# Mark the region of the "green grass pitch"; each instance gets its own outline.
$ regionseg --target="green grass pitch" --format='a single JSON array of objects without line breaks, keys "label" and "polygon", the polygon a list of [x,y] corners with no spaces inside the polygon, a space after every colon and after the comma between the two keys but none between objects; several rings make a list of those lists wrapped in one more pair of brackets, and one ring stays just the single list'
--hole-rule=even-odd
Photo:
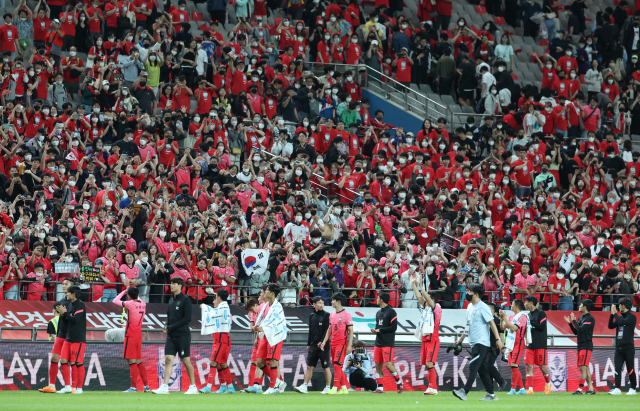
[{"label": "green grass pitch", "polygon": [[573,396],[569,393],[553,393],[547,396],[540,393],[530,396],[510,396],[503,392],[498,393],[499,401],[491,403],[479,401],[485,393],[478,391],[470,393],[466,402],[461,401],[454,397],[451,392],[442,392],[437,396],[426,396],[419,392],[405,392],[399,396],[396,392],[389,392],[380,395],[362,392],[352,392],[347,395],[321,395],[316,392],[305,395],[292,392],[268,396],[238,393],[231,395],[200,394],[187,396],[181,393],[173,393],[169,395],[156,395],[148,393],[125,394],[118,392],[93,392],[87,391],[82,395],[42,394],[36,391],[3,391],[0,395],[0,401],[3,410],[44,410],[87,411],[113,409],[118,410],[200,410],[209,405],[227,407],[237,410],[270,410],[339,411],[370,410],[396,411],[421,409],[454,410],[466,409],[481,410],[523,409],[524,404],[530,409],[559,409],[563,411],[580,410],[628,409],[639,409],[640,397],[623,395],[614,397],[605,393],[599,393],[594,396]]}]

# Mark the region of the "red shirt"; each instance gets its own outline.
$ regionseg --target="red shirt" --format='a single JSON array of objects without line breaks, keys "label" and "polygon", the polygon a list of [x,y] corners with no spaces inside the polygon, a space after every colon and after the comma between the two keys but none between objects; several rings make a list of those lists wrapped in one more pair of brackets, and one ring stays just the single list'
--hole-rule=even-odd
[{"label": "red shirt", "polygon": [[74,20],[74,13],[70,12],[62,12],[59,17],[61,24],[61,31],[63,34],[63,36],[75,36],[76,30]]},{"label": "red shirt", "polygon": [[[533,169],[533,163],[529,160],[527,160],[525,167],[515,171],[514,174],[518,183],[525,187],[531,187],[532,183],[530,175]],[[522,160],[519,159],[512,164],[512,168],[525,164]]]},{"label": "red shirt", "polygon": [[[117,20],[121,15],[122,2],[118,2],[117,6],[110,2],[105,5],[105,12],[107,27],[118,27]],[[111,11],[115,9],[116,10],[112,15],[106,15]]]},{"label": "red shirt", "polygon": [[45,41],[47,33],[50,27],[51,20],[45,16],[46,17],[42,19],[36,18],[33,20],[34,30],[34,41]]},{"label": "red shirt", "polygon": [[[84,61],[79,58],[66,57],[62,59],[61,64],[63,66],[70,64],[74,64],[79,67],[84,67]],[[74,82],[78,83],[81,77],[71,78],[71,72],[72,68],[69,68],[63,71],[64,77],[64,82]]]},{"label": "red shirt", "polygon": [[7,51],[14,52],[16,51],[15,46],[15,40],[19,38],[18,31],[16,27],[12,25],[10,26],[5,24],[5,25],[0,26],[0,51]]}]

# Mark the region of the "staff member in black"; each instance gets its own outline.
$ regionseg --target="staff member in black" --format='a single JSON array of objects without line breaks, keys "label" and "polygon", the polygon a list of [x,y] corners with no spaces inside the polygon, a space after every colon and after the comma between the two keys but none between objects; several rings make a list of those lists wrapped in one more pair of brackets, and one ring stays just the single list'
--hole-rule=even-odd
[{"label": "staff member in black", "polygon": [[630,298],[624,297],[618,301],[620,311],[620,315],[618,315],[615,303],[611,307],[611,313],[608,324],[608,329],[616,329],[616,347],[614,359],[615,369],[615,388],[608,393],[612,395],[621,395],[621,381],[623,364],[626,364],[629,377],[629,390],[627,395],[636,395],[637,380],[634,368],[635,347],[634,346],[634,334],[637,320],[635,315],[631,312],[632,302]]},{"label": "staff member in black", "polygon": [[582,395],[582,388],[587,382],[588,388],[587,395],[596,395],[592,383],[592,377],[589,368],[590,359],[593,349],[593,332],[595,324],[595,319],[590,313],[594,304],[589,298],[581,301],[579,311],[582,315],[577,321],[572,311],[570,317],[564,316],[572,331],[577,337],[577,341],[578,359],[577,364],[580,370],[581,376],[579,387],[572,395]]},{"label": "staff member in black", "polygon": [[325,394],[331,389],[331,384],[332,376],[330,368],[330,350],[322,350],[319,346],[323,341],[329,327],[329,313],[324,310],[324,301],[322,297],[317,296],[312,299],[312,303],[315,310],[309,315],[309,330],[307,348],[307,371],[305,372],[304,381],[300,386],[293,388],[297,392],[307,394],[308,390],[307,385],[313,376],[313,371],[319,360],[325,374],[326,382],[326,386],[322,393]]},{"label": "staff member in black", "polygon": [[190,360],[190,349],[191,337],[189,325],[192,317],[192,304],[190,300],[182,291],[185,287],[185,282],[181,277],[171,278],[170,288],[173,295],[169,302],[167,316],[167,322],[163,331],[167,336],[165,347],[165,369],[163,383],[158,389],[151,391],[156,394],[169,394],[169,388],[168,384],[170,379],[172,366],[176,353],[178,354],[187,371],[190,382],[190,385],[185,394],[198,394],[198,390],[195,384],[194,370]]}]

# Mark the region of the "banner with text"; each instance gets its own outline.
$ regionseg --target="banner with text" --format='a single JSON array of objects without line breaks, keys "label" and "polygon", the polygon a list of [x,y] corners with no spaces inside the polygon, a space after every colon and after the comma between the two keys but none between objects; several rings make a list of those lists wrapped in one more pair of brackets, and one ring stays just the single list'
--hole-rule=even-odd
[{"label": "banner with text", "polygon": [[[34,390],[48,385],[48,371],[52,343],[1,343],[0,348],[0,390]],[[86,375],[83,388],[92,391],[121,391],[129,388],[129,366],[121,357],[123,347],[119,344],[89,343],[86,348],[85,359]],[[548,354],[548,366],[552,383],[552,391],[571,392],[577,389],[580,376],[576,361],[576,350],[550,350]],[[439,390],[450,391],[461,387],[467,382],[470,355],[465,351],[457,357],[442,348],[435,366]],[[405,390],[424,391],[427,372],[424,366],[419,365],[420,347],[397,347],[394,352],[393,361],[404,384]],[[306,369],[306,346],[285,346],[282,350],[280,368],[289,389],[302,383]],[[614,384],[614,350],[595,350],[591,358],[590,366],[595,390],[608,391]],[[248,386],[252,345],[233,345],[228,362],[236,388],[242,389]],[[143,344],[142,354],[149,378],[150,388],[155,389],[163,379],[165,371],[164,344]],[[191,348],[191,360],[195,370],[196,383],[199,388],[207,384],[211,349],[210,344],[193,344]],[[185,391],[189,385],[187,373],[177,357],[171,369],[170,391]],[[317,367],[314,371],[310,390],[318,391],[324,388],[325,378],[321,368]],[[543,391],[544,381],[539,369],[535,367],[534,391]],[[510,368],[505,362],[497,361],[496,365],[504,379],[511,380]],[[395,380],[385,371],[384,390],[395,391]],[[628,388],[628,374],[625,367],[622,374],[622,389]],[[478,377],[474,386],[474,390],[484,390]],[[62,376],[59,371],[57,387],[61,388]],[[373,356],[373,347],[368,347],[369,355]],[[638,371],[638,357],[633,368]],[[524,376],[524,363],[519,367]],[[215,385],[219,384],[216,376]],[[140,381],[139,390],[143,388]]]}]

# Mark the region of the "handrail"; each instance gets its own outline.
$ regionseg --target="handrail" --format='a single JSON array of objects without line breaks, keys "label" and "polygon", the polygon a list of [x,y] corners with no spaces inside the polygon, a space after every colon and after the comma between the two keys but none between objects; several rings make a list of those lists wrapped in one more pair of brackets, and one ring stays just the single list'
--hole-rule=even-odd
[{"label": "handrail", "polygon": [[[45,327],[6,327],[0,326],[0,341],[2,341],[1,335],[3,330],[10,331],[30,331],[31,335],[30,339],[14,339],[4,340],[7,342],[26,342],[49,343],[49,341],[42,340],[38,340],[37,336],[39,331],[46,331]],[[565,345],[555,345],[556,339],[571,339],[576,337],[570,334],[547,334],[547,340],[550,348],[573,347]],[[616,334],[612,335],[593,335],[592,339],[607,339],[611,338],[611,345],[594,345],[594,348],[611,348],[616,346]],[[369,340],[375,336],[369,332],[363,331],[354,331],[354,338],[357,340]],[[291,335],[297,336],[308,335],[308,331],[292,330],[288,330],[286,343],[292,342]],[[87,327],[86,332],[105,332],[114,328],[100,327]],[[444,333],[440,332],[438,337],[451,338],[458,338],[462,333]],[[250,330],[242,330],[232,329],[229,334],[255,334]],[[403,345],[419,345],[420,341],[396,341],[396,344]],[[164,333],[162,329],[145,329],[141,332],[151,334]],[[415,332],[396,331],[395,336],[413,336]],[[95,340],[87,340],[87,343],[107,343],[122,344],[122,342],[111,342]],[[201,329],[190,328],[191,333],[200,333]],[[250,341],[248,340],[239,340],[234,343],[242,345],[243,341]],[[640,340],[640,335],[633,335],[634,340]],[[147,340],[148,343],[156,343],[157,340]],[[467,342],[463,342],[462,346],[467,347],[469,346]],[[198,344],[197,339],[191,343]],[[298,342],[303,341],[295,339],[294,342]]]}]

